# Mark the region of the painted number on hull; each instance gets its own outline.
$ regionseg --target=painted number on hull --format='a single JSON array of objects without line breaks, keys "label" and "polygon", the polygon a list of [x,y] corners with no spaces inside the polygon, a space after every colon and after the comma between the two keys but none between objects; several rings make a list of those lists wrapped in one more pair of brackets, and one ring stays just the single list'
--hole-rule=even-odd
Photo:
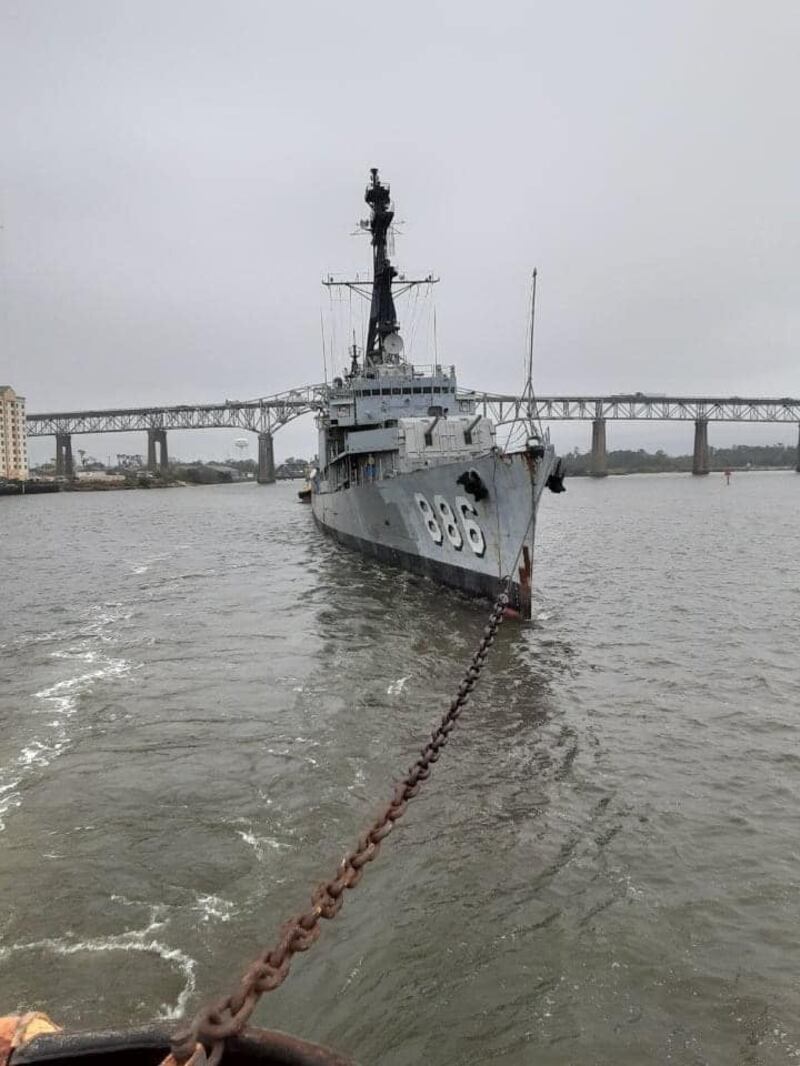
[{"label": "painted number on hull", "polygon": [[443,541],[443,534],[441,529],[426,498],[421,493],[415,493],[415,499],[424,519],[429,534],[437,545],[441,545]]},{"label": "painted number on hull", "polygon": [[447,538],[456,550],[460,551],[463,546],[463,539],[457,524],[456,517],[448,502],[440,495],[434,495],[434,506]]},{"label": "painted number on hull", "polygon": [[436,545],[442,545],[445,535],[453,547],[458,551],[462,550],[465,539],[472,551],[480,558],[485,553],[486,545],[482,531],[476,520],[477,512],[473,505],[464,496],[456,496],[455,501],[456,512],[442,495],[435,495],[433,508],[422,493],[415,493],[415,500],[431,537]]},{"label": "painted number on hull", "polygon": [[458,514],[465,531],[468,543],[477,556],[483,556],[486,549],[486,543],[481,528],[475,520],[477,516],[477,511],[467,498],[462,496],[456,496],[455,501]]}]

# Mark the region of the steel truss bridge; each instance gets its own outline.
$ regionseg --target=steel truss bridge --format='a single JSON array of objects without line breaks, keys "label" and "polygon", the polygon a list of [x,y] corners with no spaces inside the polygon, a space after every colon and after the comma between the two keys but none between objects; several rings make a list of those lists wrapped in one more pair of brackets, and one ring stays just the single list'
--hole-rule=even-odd
[{"label": "steel truss bridge", "polygon": [[[321,409],[326,399],[327,385],[312,385],[249,401],[228,400],[218,403],[35,414],[26,415],[28,437],[56,436],[57,472],[70,477],[72,470],[71,435],[145,431],[148,435],[148,465],[153,469],[167,466],[166,433],[171,430],[225,428],[258,433],[259,442],[259,481],[274,481],[273,434],[293,419]],[[800,398],[680,397],[638,394],[602,396],[539,396],[533,401],[531,414],[540,421],[588,421],[592,423],[592,473],[601,477],[606,471],[606,421],[689,421],[695,423],[694,474],[709,472],[708,422],[792,423],[800,425]],[[476,403],[478,409],[500,426],[528,420],[530,402],[527,397],[460,389],[458,398]],[[797,462],[800,470],[800,441]]]},{"label": "steel truss bridge", "polygon": [[212,404],[186,404],[160,407],[126,408],[38,414],[29,414],[26,419],[28,437],[56,436],[56,475],[72,478],[74,471],[71,440],[73,434],[90,434],[146,431],[148,440],[148,468],[166,470],[168,466],[167,443],[167,430],[227,428],[258,433],[258,481],[269,484],[275,480],[273,434],[290,421],[322,407],[327,386],[311,385],[270,396],[248,401],[227,400]]},{"label": "steel truss bridge", "polygon": [[[800,423],[800,399],[786,398],[779,399],[707,398],[684,398],[644,396],[638,395],[537,397],[534,404],[535,415],[542,421],[579,420],[587,421],[604,420],[700,421],[785,423]],[[527,416],[527,400],[521,397],[473,393],[473,397],[481,404],[485,412],[498,424],[518,421]]]},{"label": "steel truss bridge", "polygon": [[[708,440],[708,422],[793,423],[800,426],[800,399],[786,397],[777,399],[732,397],[726,398],[696,397],[673,397],[636,393],[631,395],[538,397],[532,405],[535,416],[540,422],[580,420],[592,422],[591,472],[594,477],[607,476],[606,424],[608,420],[691,421],[695,425],[692,474],[707,475],[710,469],[710,454]],[[527,417],[529,400],[523,397],[482,394],[474,395],[484,413],[498,426],[521,421]],[[800,436],[799,432],[796,468],[800,473]]]},{"label": "steel truss bridge", "polygon": [[64,434],[87,434],[165,430],[226,428],[261,433],[273,433],[293,419],[320,407],[324,398],[325,386],[312,385],[271,396],[248,401],[226,400],[220,403],[95,410],[26,415],[28,437]]}]

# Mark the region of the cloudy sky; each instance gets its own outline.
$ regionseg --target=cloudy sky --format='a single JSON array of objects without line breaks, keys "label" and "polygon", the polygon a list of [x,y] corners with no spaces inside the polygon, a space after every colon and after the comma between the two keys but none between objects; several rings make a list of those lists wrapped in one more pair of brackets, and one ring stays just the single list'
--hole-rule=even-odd
[{"label": "cloudy sky", "polygon": [[[322,378],[320,311],[329,309],[321,275],[365,269],[370,248],[351,231],[366,211],[362,199],[369,166],[381,166],[405,223],[397,242],[397,265],[411,273],[435,270],[439,356],[457,364],[463,384],[499,391],[521,386],[530,270],[540,268],[536,347],[537,389],[542,393],[645,391],[682,394],[800,395],[800,223],[796,204],[800,182],[800,7],[795,0],[723,0],[511,2],[294,3],[236,0],[0,0],[0,267],[2,271],[0,377],[26,395],[30,411],[207,401],[267,394]],[[690,426],[612,426],[609,445],[690,450]],[[173,454],[225,456],[239,433],[172,434]],[[715,427],[711,442],[796,439],[789,427]],[[276,438],[278,455],[314,451],[313,425],[306,419]],[[84,441],[97,454],[144,450],[144,440],[115,436]],[[588,426],[553,424],[554,437],[564,450],[588,440]],[[35,443],[34,459],[50,453],[52,441]]]}]

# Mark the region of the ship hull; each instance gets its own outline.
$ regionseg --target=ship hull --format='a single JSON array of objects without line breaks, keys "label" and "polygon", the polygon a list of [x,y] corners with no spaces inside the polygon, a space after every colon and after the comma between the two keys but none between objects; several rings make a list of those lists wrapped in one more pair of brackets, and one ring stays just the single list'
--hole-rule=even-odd
[{"label": "ship hull", "polygon": [[530,616],[533,551],[539,498],[556,461],[551,447],[547,445],[539,456],[525,451],[506,455],[495,452],[467,460],[460,460],[333,492],[325,491],[325,482],[315,485],[311,500],[314,516],[322,529],[346,547],[457,589],[470,596],[496,598],[509,576],[511,606],[524,617]]}]

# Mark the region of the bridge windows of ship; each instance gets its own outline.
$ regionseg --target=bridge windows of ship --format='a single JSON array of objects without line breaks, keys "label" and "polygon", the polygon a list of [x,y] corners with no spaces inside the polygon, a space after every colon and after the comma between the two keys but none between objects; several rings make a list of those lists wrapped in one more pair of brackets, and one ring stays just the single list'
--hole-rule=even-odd
[{"label": "bridge windows of ship", "polygon": [[432,386],[432,387],[426,386],[403,387],[388,387],[369,389],[354,390],[353,395],[357,397],[379,396],[416,395],[424,395],[432,393],[437,394],[455,394],[455,387]]}]

